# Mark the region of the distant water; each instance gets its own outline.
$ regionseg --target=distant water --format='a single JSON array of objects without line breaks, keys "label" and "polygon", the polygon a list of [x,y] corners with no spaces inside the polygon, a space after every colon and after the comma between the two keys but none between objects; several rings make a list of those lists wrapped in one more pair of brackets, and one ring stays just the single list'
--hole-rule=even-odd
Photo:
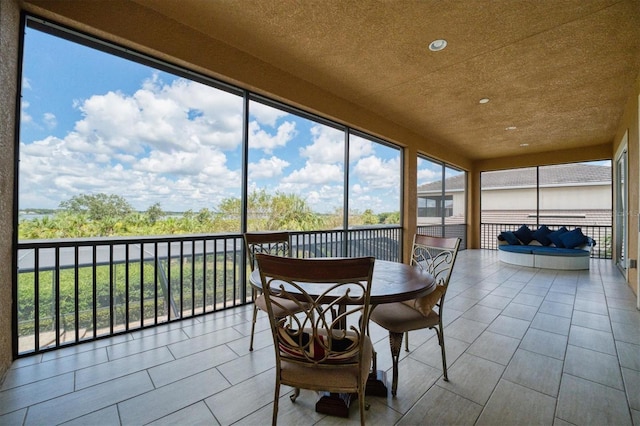
[{"label": "distant water", "polygon": [[19,218],[18,216],[19,221],[26,220],[41,219],[45,217],[50,217],[54,215],[50,214],[38,214],[28,213],[30,214],[24,213],[19,213]]}]

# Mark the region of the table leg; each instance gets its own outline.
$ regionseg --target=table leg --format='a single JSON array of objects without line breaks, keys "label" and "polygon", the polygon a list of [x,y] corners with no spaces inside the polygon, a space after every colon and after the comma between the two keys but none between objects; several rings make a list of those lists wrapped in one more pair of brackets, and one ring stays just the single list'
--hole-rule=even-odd
[{"label": "table leg", "polygon": [[357,398],[357,394],[348,394],[330,393],[326,392],[317,402],[315,408],[316,412],[345,418],[349,417],[349,408],[352,401]]}]

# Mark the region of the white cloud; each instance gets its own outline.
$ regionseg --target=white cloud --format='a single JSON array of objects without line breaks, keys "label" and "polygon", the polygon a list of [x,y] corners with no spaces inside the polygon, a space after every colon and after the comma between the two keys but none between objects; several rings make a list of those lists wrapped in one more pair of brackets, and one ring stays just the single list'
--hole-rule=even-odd
[{"label": "white cloud", "polygon": [[271,178],[281,175],[284,169],[289,166],[290,163],[282,159],[273,156],[268,159],[263,158],[257,163],[250,163],[248,166],[249,179],[253,180]]},{"label": "white cloud", "polygon": [[432,170],[428,169],[418,169],[417,176],[418,186],[433,182],[439,180],[441,180],[442,176],[441,170],[437,171]]},{"label": "white cloud", "polygon": [[43,121],[44,121],[46,127],[50,130],[55,129],[57,126],[57,121],[56,116],[52,113],[45,113],[43,117]]},{"label": "white cloud", "polygon": [[[158,201],[163,209],[181,211],[188,209],[214,208],[221,199],[240,195],[239,150],[241,142],[242,98],[197,83],[179,79],[164,85],[156,75],[144,82],[143,87],[131,95],[113,91],[74,102],[83,116],[63,138],[49,136],[41,140],[20,144],[20,207],[57,207],[60,202],[82,193],[108,193],[122,195],[137,209],[144,209]],[[231,149],[237,162],[234,170],[228,168],[226,152]],[[44,115],[44,122],[52,126],[58,121],[56,115],[49,113]],[[23,109],[29,106],[28,101],[23,101]]]},{"label": "white cloud", "polygon": [[361,159],[357,162],[353,170],[355,175],[361,180],[365,182],[371,188],[395,188],[399,190],[399,181],[401,174],[399,158],[393,158],[386,161],[374,156],[370,156]]},{"label": "white cloud", "polygon": [[297,135],[296,124],[293,122],[287,121],[278,126],[276,135],[272,135],[263,130],[256,121],[251,121],[249,124],[249,144],[252,149],[261,149],[267,153],[272,153],[275,148],[287,146],[285,145]]},{"label": "white cloud", "polygon": [[325,126],[318,125],[311,128],[311,132],[313,143],[300,149],[300,155],[307,158],[314,163],[343,163],[345,146],[344,139],[344,132]]},{"label": "white cloud", "polygon": [[324,164],[307,162],[303,168],[296,170],[289,175],[282,179],[282,183],[288,183],[305,186],[311,185],[326,184],[333,182],[339,182],[343,181],[344,177],[342,169],[340,166],[332,164]]},{"label": "white cloud", "polygon": [[21,102],[21,114],[20,118],[22,123],[26,124],[31,123],[33,122],[33,118],[27,111],[28,107],[29,108],[30,104],[29,102],[23,99]]},{"label": "white cloud", "polygon": [[252,118],[260,124],[267,125],[275,127],[278,119],[290,115],[286,112],[257,102],[250,102],[250,114]]}]

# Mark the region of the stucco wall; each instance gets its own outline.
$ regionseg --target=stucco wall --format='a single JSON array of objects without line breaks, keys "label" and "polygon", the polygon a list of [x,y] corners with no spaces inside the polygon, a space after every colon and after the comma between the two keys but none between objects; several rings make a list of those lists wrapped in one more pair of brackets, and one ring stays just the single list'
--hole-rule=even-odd
[{"label": "stucco wall", "polygon": [[[594,210],[605,210],[611,208],[611,186],[580,186],[545,188],[540,188],[540,209],[566,210]],[[482,210],[511,210],[515,208],[522,210],[535,210],[537,201],[536,188],[529,189],[512,189],[486,190],[482,191]]]},{"label": "stucco wall", "polygon": [[12,362],[12,326],[12,261],[12,237],[14,178],[14,120],[17,84],[17,59],[19,28],[19,8],[16,0],[0,0],[0,153],[0,219],[0,275],[0,340],[0,377],[4,377],[4,374]]}]

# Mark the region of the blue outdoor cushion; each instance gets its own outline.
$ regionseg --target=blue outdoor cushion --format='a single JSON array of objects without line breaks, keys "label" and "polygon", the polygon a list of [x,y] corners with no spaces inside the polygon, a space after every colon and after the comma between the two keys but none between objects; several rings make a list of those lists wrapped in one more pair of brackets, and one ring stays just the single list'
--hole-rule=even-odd
[{"label": "blue outdoor cushion", "polygon": [[553,242],[549,239],[548,235],[553,232],[546,225],[542,225],[535,231],[534,231],[532,235],[534,239],[544,246],[548,246]]},{"label": "blue outdoor cushion", "polygon": [[590,255],[589,251],[585,250],[554,247],[536,246],[530,246],[534,254],[539,255],[559,256],[582,257],[589,257]]},{"label": "blue outdoor cushion", "polygon": [[561,239],[560,240],[560,236],[569,231],[563,225],[560,229],[549,234],[547,236],[552,242],[556,247],[564,247],[564,245]]},{"label": "blue outdoor cushion", "polygon": [[513,232],[509,231],[504,231],[499,235],[499,239],[501,238],[500,237],[510,245],[519,245],[521,244],[519,240]]},{"label": "blue outdoor cushion", "polygon": [[536,246],[514,245],[500,245],[499,244],[498,249],[503,251],[515,253],[520,253],[531,254],[532,252],[532,248],[537,247],[542,247],[540,246]]},{"label": "blue outdoor cushion", "polygon": [[582,233],[581,228],[577,228],[567,232],[560,235],[560,239],[564,247],[571,249],[585,244],[588,242],[588,238]]},{"label": "blue outdoor cushion", "polygon": [[523,243],[521,244],[528,245],[533,239],[532,232],[528,226],[526,225],[522,225],[518,230],[514,232],[515,236]]}]

